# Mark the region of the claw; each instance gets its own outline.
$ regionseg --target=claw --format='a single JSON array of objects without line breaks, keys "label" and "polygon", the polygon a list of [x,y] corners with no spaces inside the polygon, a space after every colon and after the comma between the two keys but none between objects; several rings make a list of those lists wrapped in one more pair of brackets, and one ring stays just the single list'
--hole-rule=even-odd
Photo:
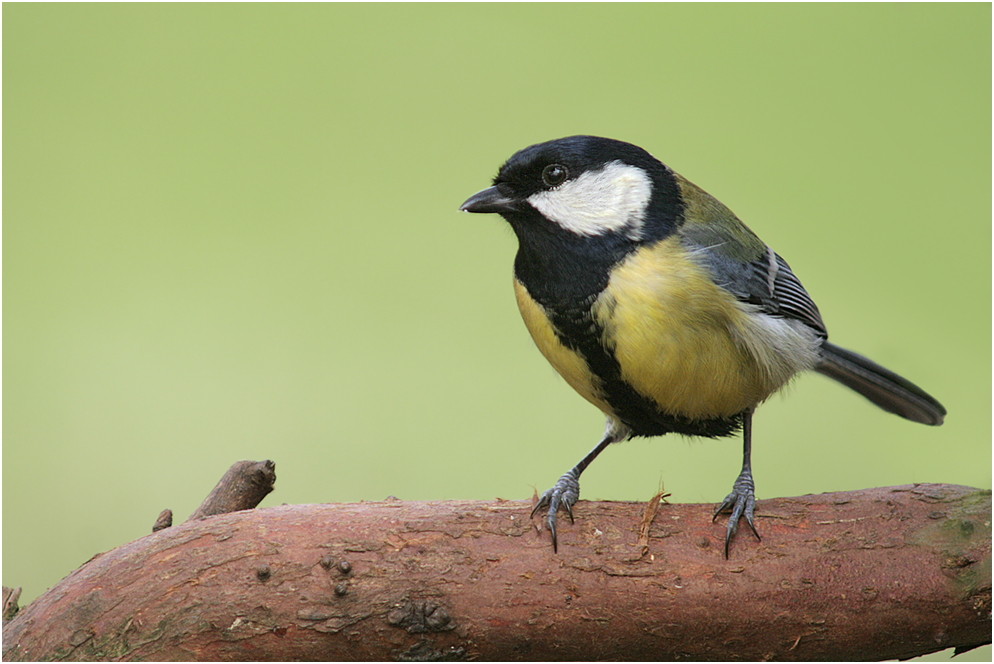
[{"label": "claw", "polygon": [[540,497],[534,506],[530,514],[530,518],[534,518],[535,514],[541,509],[548,506],[549,501],[548,492],[546,492]]},{"label": "claw", "polygon": [[558,553],[558,548],[557,529],[556,525],[557,521],[555,513],[551,513],[547,518],[547,523],[550,531],[554,553]]},{"label": "claw", "polygon": [[544,493],[533,508],[531,514],[532,518],[543,508],[548,507],[546,521],[551,535],[554,552],[558,552],[557,523],[558,513],[561,509],[566,512],[570,519],[571,523],[575,523],[572,507],[577,501],[579,497],[578,473],[571,471],[562,476],[552,488]]},{"label": "claw", "polygon": [[757,539],[762,541],[754,523],[755,497],[754,484],[750,473],[743,472],[736,480],[732,492],[728,494],[714,513],[712,521],[716,520],[719,515],[726,511],[730,511],[726,532],[724,551],[725,558],[729,559],[730,544],[738,529],[740,519],[744,517],[747,524]]}]

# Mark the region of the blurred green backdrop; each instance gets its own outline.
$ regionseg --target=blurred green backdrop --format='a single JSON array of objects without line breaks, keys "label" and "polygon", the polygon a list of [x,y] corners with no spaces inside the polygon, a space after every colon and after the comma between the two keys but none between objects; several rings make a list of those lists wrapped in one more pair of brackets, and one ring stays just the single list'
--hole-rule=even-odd
[{"label": "blurred green backdrop", "polygon": [[[234,460],[273,458],[280,481],[264,504],[403,499],[525,499],[547,487],[597,441],[602,416],[564,384],[534,348],[516,312],[510,282],[515,239],[499,218],[459,214],[456,206],[485,185],[510,153],[535,141],[592,132],[638,143],[722,200],[790,262],[820,305],[836,342],[864,353],[928,388],[950,408],[946,426],[928,429],[886,414],[822,377],[806,376],[758,412],[755,459],[759,498],[927,481],[991,487],[990,5],[789,5],[540,5],[6,4],[3,8],[3,316],[3,581],[33,598],[96,552],[144,535],[165,506],[185,519]],[[739,440],[707,441],[671,437],[616,445],[584,474],[584,498],[645,500],[662,484],[677,502],[715,502],[725,495],[739,468]]]}]

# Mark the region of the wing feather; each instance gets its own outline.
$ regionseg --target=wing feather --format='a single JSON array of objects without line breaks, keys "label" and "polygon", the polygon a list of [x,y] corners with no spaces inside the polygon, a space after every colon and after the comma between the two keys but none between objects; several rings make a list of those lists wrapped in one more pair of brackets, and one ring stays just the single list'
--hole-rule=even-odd
[{"label": "wing feather", "polygon": [[715,281],[742,301],[755,305],[768,314],[798,320],[814,330],[822,337],[827,337],[827,331],[818,308],[786,261],[763,242],[725,206],[702,190],[683,178],[677,178],[686,204],[684,221],[678,232],[687,250],[709,268]]}]

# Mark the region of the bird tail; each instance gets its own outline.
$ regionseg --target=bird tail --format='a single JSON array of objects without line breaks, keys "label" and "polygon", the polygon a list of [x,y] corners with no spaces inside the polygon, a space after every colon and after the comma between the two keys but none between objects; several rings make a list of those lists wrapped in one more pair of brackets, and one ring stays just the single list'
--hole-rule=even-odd
[{"label": "bird tail", "polygon": [[884,410],[898,415],[912,421],[929,425],[941,425],[947,411],[937,400],[916,385],[861,355],[826,342],[822,344],[820,361],[814,370],[843,384],[859,393]]}]

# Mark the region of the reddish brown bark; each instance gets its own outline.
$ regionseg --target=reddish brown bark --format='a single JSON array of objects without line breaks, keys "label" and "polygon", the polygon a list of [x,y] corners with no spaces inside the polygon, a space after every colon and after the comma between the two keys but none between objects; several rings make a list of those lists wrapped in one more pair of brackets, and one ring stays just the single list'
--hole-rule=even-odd
[{"label": "reddish brown bark", "polygon": [[760,501],[757,511],[762,543],[742,532],[728,561],[722,557],[723,522],[711,523],[710,505],[659,505],[646,537],[639,538],[646,504],[581,502],[576,508],[577,523],[561,525],[560,554],[553,555],[547,533],[538,531],[524,502],[369,503],[336,505],[292,505],[224,514],[167,528],[94,558],[24,609],[4,629],[4,659],[311,660],[474,659],[488,660],[665,659],[830,660],[904,658],[954,646],[966,647],[990,642],[990,492],[948,485],[918,485]]}]

